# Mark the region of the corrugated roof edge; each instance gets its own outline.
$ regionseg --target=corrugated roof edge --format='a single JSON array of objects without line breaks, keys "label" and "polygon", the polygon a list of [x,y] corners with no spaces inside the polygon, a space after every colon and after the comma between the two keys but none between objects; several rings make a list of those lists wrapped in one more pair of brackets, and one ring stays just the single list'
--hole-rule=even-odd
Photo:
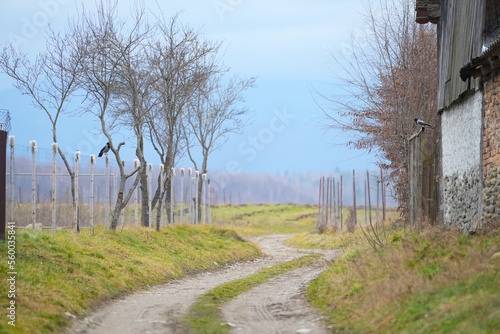
[{"label": "corrugated roof edge", "polygon": [[475,71],[479,70],[480,67],[486,63],[489,63],[489,58],[495,55],[500,49],[500,37],[490,44],[487,49],[460,69],[460,75],[461,79],[465,82],[469,78],[472,76]]}]

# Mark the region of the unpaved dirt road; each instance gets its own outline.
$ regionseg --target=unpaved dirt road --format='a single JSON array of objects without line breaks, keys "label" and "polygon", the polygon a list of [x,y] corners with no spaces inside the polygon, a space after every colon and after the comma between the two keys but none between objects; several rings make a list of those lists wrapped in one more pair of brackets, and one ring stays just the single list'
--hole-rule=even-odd
[{"label": "unpaved dirt road", "polygon": [[134,333],[186,333],[178,321],[199,296],[218,285],[255,274],[260,270],[304,255],[304,253],[317,252],[325,254],[322,260],[312,265],[282,275],[238,297],[223,308],[224,319],[231,327],[233,333],[323,333],[320,318],[308,305],[302,294],[303,287],[322,271],[326,262],[333,261],[340,251],[321,251],[299,250],[285,246],[282,242],[290,236],[284,235],[267,235],[252,238],[267,256],[251,261],[223,266],[217,271],[207,272],[173,281],[168,284],[154,287],[111,301],[83,320],[76,320],[67,331],[68,334],[81,333],[117,334]]}]

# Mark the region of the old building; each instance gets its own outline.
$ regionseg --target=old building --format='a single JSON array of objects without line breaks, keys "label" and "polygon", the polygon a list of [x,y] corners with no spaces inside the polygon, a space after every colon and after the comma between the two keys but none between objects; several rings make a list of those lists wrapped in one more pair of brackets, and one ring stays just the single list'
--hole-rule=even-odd
[{"label": "old building", "polygon": [[441,199],[440,213],[443,223],[448,226],[456,226],[467,232],[474,230],[484,223],[500,219],[500,57],[500,0],[416,0],[416,19],[418,23],[436,23],[438,35],[438,111],[440,115],[441,127],[440,149],[441,155],[441,173],[440,177]]}]

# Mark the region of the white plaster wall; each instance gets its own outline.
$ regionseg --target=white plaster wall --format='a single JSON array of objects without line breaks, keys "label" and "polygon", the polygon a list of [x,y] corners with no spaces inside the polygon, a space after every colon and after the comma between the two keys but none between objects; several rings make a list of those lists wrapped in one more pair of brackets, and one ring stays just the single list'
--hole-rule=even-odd
[{"label": "white plaster wall", "polygon": [[478,226],[481,210],[481,152],[482,106],[483,92],[478,90],[474,94],[445,110],[441,116],[442,142],[442,162],[443,176],[442,180],[443,198],[442,208],[445,225],[458,227],[465,232],[470,232]]},{"label": "white plaster wall", "polygon": [[450,176],[456,173],[460,174],[479,167],[481,162],[481,137],[482,115],[482,97],[483,93],[480,89],[462,102],[450,107],[442,113],[441,121],[442,139],[442,162],[443,176]]}]

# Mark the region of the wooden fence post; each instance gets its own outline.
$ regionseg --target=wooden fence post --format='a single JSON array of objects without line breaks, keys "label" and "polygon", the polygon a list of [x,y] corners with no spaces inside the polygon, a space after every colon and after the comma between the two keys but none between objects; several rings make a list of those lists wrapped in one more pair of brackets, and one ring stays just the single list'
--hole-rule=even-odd
[{"label": "wooden fence post", "polygon": [[381,178],[381,187],[382,205],[382,221],[385,221],[386,219],[386,203],[385,186],[383,174],[383,170],[381,169],[380,168]]},{"label": "wooden fence post", "polygon": [[367,207],[368,209],[367,202],[367,182],[365,179],[364,186],[364,201],[365,217],[365,225],[366,225],[368,221],[367,214],[368,216],[368,212]]},{"label": "wooden fence post", "polygon": [[183,182],[184,178],[185,170],[184,168],[180,168],[180,224],[182,227],[183,223],[183,213],[184,195],[184,186]]},{"label": "wooden fence post", "polygon": [[109,176],[110,178],[109,167],[109,156],[107,152],[104,157],[105,157],[105,175],[106,173],[105,180],[106,185],[105,194],[105,226],[106,230],[109,229],[109,216],[110,196],[110,184]]},{"label": "wooden fence post", "polygon": [[151,208],[152,194],[152,172],[153,166],[150,162],[150,164],[148,164],[148,211],[149,209],[148,216],[149,216],[148,225],[151,230],[152,227],[152,218],[151,216],[152,212]]},{"label": "wooden fence post", "polygon": [[187,202],[188,206],[188,224],[192,224],[192,184],[192,176],[191,178],[192,173],[192,169],[190,166],[187,170],[188,174],[188,198]]},{"label": "wooden fence post", "polygon": [[90,170],[90,219],[90,223],[91,235],[94,235],[94,167],[96,160],[96,159],[95,155],[90,155],[90,165],[91,163]]},{"label": "wooden fence post", "polygon": [[199,171],[195,171],[195,189],[194,187],[195,193],[195,198],[196,196],[195,205],[195,225],[198,225],[199,223],[199,206],[198,204],[200,200],[200,198],[198,198],[198,186],[200,175]]},{"label": "wooden fence post", "polygon": [[342,230],[343,224],[343,177],[341,174],[340,179],[340,212],[341,228]]},{"label": "wooden fence post", "polygon": [[56,210],[56,185],[57,173],[56,175],[57,169],[57,160],[58,144],[53,142],[52,147],[53,156],[52,173],[52,190],[51,194],[52,224],[52,234],[55,234],[56,228],[57,211]]},{"label": "wooden fence post", "polygon": [[[138,187],[137,185],[134,191],[135,192],[134,205],[134,223],[135,227],[138,227],[138,199],[139,201],[138,194]],[[138,159],[134,159],[134,170],[140,167],[140,162]]]},{"label": "wooden fence post", "polygon": [[[160,194],[164,194],[164,165],[162,164],[161,163],[159,167],[160,179]],[[163,215],[163,208],[161,208],[162,202],[163,200],[161,196],[160,197],[157,203],[158,207],[160,210],[160,220],[159,225],[160,223],[160,228],[163,228],[164,226]]]},{"label": "wooden fence post", "polygon": [[318,216],[317,227],[319,228],[321,225],[321,208],[322,190],[322,182],[323,178],[321,177],[320,176],[319,185],[319,191],[318,208]]},{"label": "wooden fence post", "polygon": [[367,180],[368,196],[369,214],[369,218],[370,226],[372,223],[371,206],[371,201],[370,184],[369,175],[369,171],[367,171]]},{"label": "wooden fence post", "polygon": [[33,141],[30,141],[30,146],[32,154],[32,218],[33,230],[36,230],[37,211],[36,204],[36,160],[37,144],[35,140],[31,140]]},{"label": "wooden fence post", "polygon": [[79,168],[79,163],[81,156],[80,152],[76,151],[74,155],[75,157],[75,197],[74,218],[74,233],[78,233],[79,231],[78,211],[79,207],[79,197],[78,188]]},{"label": "wooden fence post", "polygon": [[202,216],[203,224],[205,224],[207,223],[206,216],[206,175],[205,173],[201,175],[202,183],[202,199],[201,203],[203,211]]},{"label": "wooden fence post", "polygon": [[208,224],[211,225],[211,198],[210,179],[207,180],[208,199]]},{"label": "wooden fence post", "polygon": [[175,168],[172,167],[171,170],[170,190],[170,223],[173,227],[174,223],[174,202],[175,198],[174,183],[174,178],[176,174],[175,172]]},{"label": "wooden fence post", "polygon": [[354,223],[354,227],[357,223],[357,216],[356,199],[356,195],[355,178],[355,169],[353,169],[353,209],[354,215],[353,219]]}]

